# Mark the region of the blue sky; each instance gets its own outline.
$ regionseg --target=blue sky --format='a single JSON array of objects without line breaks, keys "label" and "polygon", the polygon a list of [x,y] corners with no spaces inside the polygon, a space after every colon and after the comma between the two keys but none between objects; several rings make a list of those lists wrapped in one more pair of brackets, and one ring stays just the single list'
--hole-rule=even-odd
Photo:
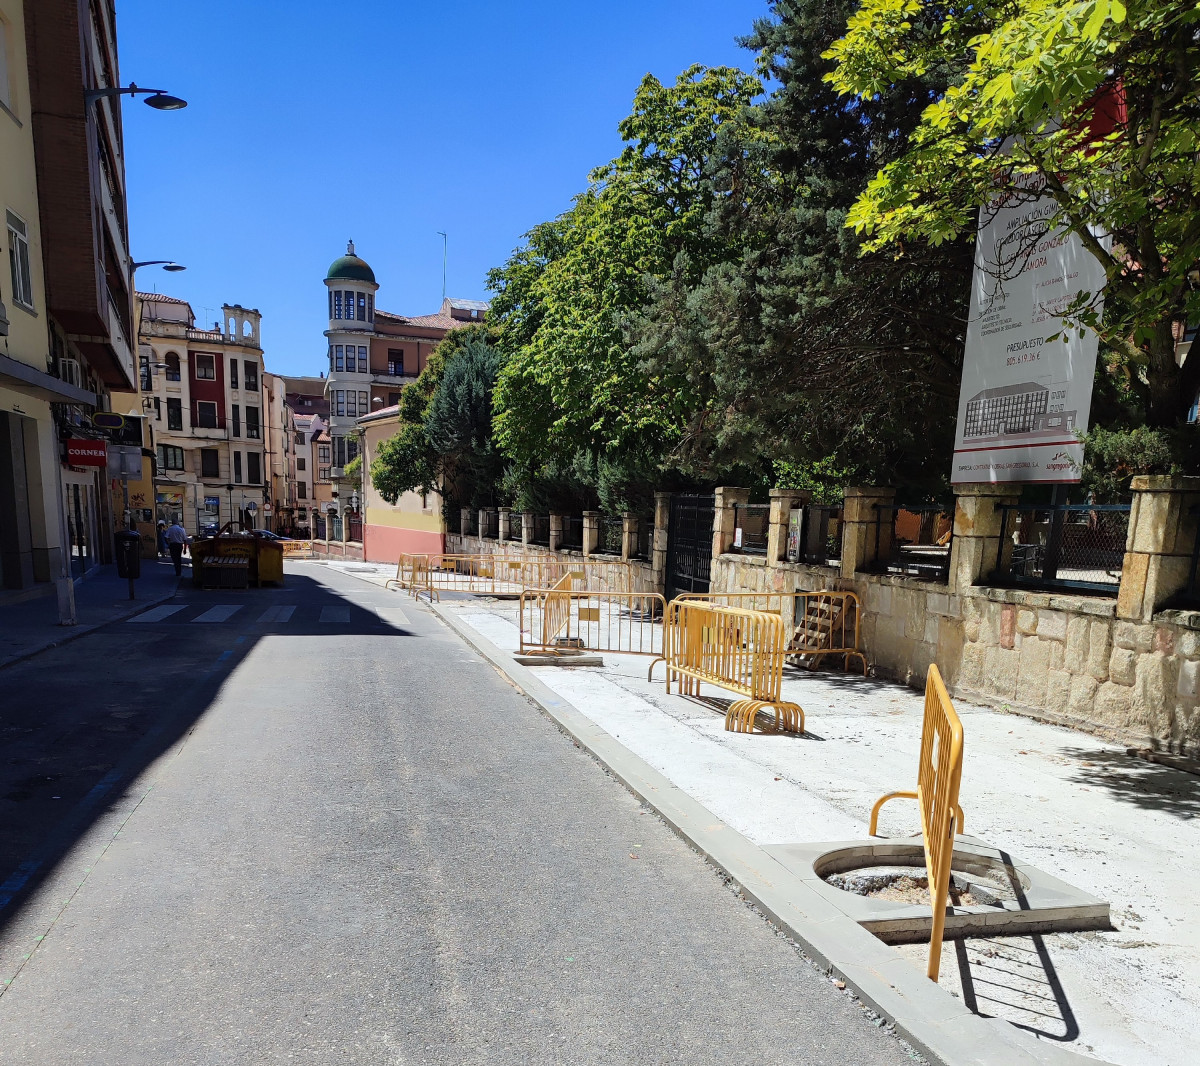
[{"label": "blue sky", "polygon": [[166,89],[190,101],[184,111],[163,113],[129,101],[124,104],[132,248],[135,259],[175,259],[189,267],[186,273],[139,270],[137,287],[184,297],[210,326],[222,301],[260,308],[268,368],[285,374],[316,373],[325,368],[323,272],[352,237],[380,281],[379,307],[401,314],[432,313],[441,302],[443,229],[449,233],[448,295],[486,299],[485,272],[504,261],[526,230],[566,209],[591,169],[619,152],[617,128],[644,73],[669,81],[692,62],[752,67],[753,56],[734,43],[767,8],[766,0],[613,0],[602,3],[526,0],[419,3],[402,0],[117,0],[122,81]]}]

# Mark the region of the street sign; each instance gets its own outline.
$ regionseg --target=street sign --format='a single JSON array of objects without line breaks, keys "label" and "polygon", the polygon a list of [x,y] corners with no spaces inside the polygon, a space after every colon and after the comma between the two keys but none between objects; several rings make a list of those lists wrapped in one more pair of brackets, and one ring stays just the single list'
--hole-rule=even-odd
[{"label": "street sign", "polygon": [[104,441],[71,438],[66,441],[67,463],[72,466],[89,466],[104,467],[108,465],[107,446]]},{"label": "street sign", "polygon": [[257,503],[253,501],[250,501],[245,504],[245,510],[253,514],[253,513],[257,511],[258,507]]}]

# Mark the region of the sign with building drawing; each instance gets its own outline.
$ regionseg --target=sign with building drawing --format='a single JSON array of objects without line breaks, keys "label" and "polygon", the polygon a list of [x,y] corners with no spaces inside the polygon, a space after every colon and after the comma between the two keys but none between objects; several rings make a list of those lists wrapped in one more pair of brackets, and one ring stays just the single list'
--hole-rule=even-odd
[{"label": "sign with building drawing", "polygon": [[1066,325],[1061,316],[1081,292],[1095,294],[1097,310],[1105,280],[1102,268],[1074,233],[1050,229],[1044,221],[1056,211],[1052,200],[1039,194],[1038,178],[1030,176],[1020,191],[1000,197],[982,210],[978,231],[951,482],[1078,482],[1084,449],[1078,435],[1087,429],[1098,344],[1094,332]]}]

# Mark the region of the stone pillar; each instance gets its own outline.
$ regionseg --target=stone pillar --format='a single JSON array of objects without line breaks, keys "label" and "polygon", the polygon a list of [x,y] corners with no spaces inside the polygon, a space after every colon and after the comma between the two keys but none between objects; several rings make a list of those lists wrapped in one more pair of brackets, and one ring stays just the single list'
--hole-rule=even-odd
[{"label": "stone pillar", "polygon": [[1117,618],[1146,622],[1174,596],[1185,589],[1189,582],[1199,523],[1192,511],[1200,502],[1200,476],[1143,475],[1132,478],[1133,497],[1124,561],[1117,602]]},{"label": "stone pillar", "polygon": [[510,537],[510,518],[511,508],[502,506],[497,508],[498,514],[498,541],[503,542],[509,541]]},{"label": "stone pillar", "polygon": [[550,515],[549,544],[550,551],[558,551],[561,545],[563,536],[563,521],[564,515],[552,513]]},{"label": "stone pillar", "polygon": [[986,583],[987,578],[1011,557],[1012,541],[1002,542],[1003,518],[1002,505],[1019,503],[1020,487],[1013,484],[994,484],[965,484],[954,487],[956,492],[948,583],[949,591],[963,591],[972,586]]},{"label": "stone pillar", "polygon": [[467,537],[470,526],[470,520],[472,512],[470,508],[462,508],[460,514],[460,537]]},{"label": "stone pillar", "polygon": [[626,511],[622,516],[622,539],[621,556],[622,560],[629,560],[636,555],[639,532],[639,519],[637,515]]},{"label": "stone pillar", "polygon": [[793,508],[806,506],[811,501],[812,491],[791,489],[773,488],[770,492],[770,511],[768,532],[767,557],[769,563],[785,561],[790,513]]},{"label": "stone pillar", "polygon": [[582,542],[582,550],[585,557],[595,554],[599,544],[601,512],[586,509],[583,513]]},{"label": "stone pillar", "polygon": [[748,488],[726,486],[715,489],[715,502],[712,555],[714,560],[724,553],[733,545],[735,524],[734,507],[748,504],[750,492]]},{"label": "stone pillar", "polygon": [[890,521],[891,511],[879,511],[879,507],[889,507],[894,503],[895,489],[876,487],[855,487],[846,490],[844,499],[841,574],[844,578],[850,578],[856,573],[870,568],[877,558],[889,556],[891,549],[892,527]]},{"label": "stone pillar", "polygon": [[651,554],[652,577],[654,590],[663,593],[666,588],[666,565],[671,494],[664,492],[654,492],[654,527],[651,542]]},{"label": "stone pillar", "polygon": [[531,511],[522,513],[522,545],[526,548],[530,543],[533,535],[534,515]]},{"label": "stone pillar", "polygon": [[482,539],[484,534],[484,530],[486,527],[486,519],[487,511],[484,507],[477,510],[477,526],[476,528],[477,536]]}]

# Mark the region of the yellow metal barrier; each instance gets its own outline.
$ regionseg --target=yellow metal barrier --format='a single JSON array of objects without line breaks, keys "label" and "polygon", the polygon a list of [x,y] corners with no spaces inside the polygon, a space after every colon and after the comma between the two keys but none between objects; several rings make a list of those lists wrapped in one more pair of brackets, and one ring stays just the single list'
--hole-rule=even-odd
[{"label": "yellow metal barrier", "polygon": [[[519,597],[520,652],[557,652],[568,649],[662,656],[666,602],[658,593],[613,592],[567,588],[546,590],[527,590]],[[582,582],[583,574],[575,571],[575,579]]]},{"label": "yellow metal barrier", "polygon": [[[780,615],[679,597],[667,606],[664,629],[664,648],[661,659],[666,665],[666,685],[669,693],[672,679],[678,680],[681,694],[698,695],[703,681],[747,696],[730,704],[724,725],[729,731],[752,732],[758,711],[768,709],[775,711],[776,728],[793,732],[804,732],[804,712],[797,704],[781,700],[782,668],[787,649],[787,631]],[[651,664],[648,679],[652,675],[657,659]]]},{"label": "yellow metal barrier", "polygon": [[564,558],[550,555],[512,556],[496,553],[492,554],[451,554],[401,555],[398,560],[396,577],[388,582],[417,595],[425,593],[432,599],[440,599],[440,592],[454,592],[485,595],[518,597],[526,589],[549,589],[567,573],[582,573],[587,587],[613,591],[629,591],[632,585],[632,566],[623,560]]},{"label": "yellow metal barrier", "polygon": [[958,802],[962,771],[963,729],[937,667],[931,664],[928,670],[917,790],[887,793],[876,802],[870,815],[869,834],[876,835],[879,813],[884,803],[894,798],[914,798],[919,803],[926,866],[933,918],[927,974],[934,982],[938,979],[955,835],[963,832],[963,814]]},{"label": "yellow metal barrier", "polygon": [[806,657],[814,670],[824,656],[842,656],[844,669],[848,670],[850,658],[856,658],[861,664],[863,676],[867,674],[868,664],[860,645],[861,606],[858,596],[851,591],[824,590],[815,592],[730,592],[682,594],[678,599],[699,600],[779,614],[791,633],[787,655]]}]

